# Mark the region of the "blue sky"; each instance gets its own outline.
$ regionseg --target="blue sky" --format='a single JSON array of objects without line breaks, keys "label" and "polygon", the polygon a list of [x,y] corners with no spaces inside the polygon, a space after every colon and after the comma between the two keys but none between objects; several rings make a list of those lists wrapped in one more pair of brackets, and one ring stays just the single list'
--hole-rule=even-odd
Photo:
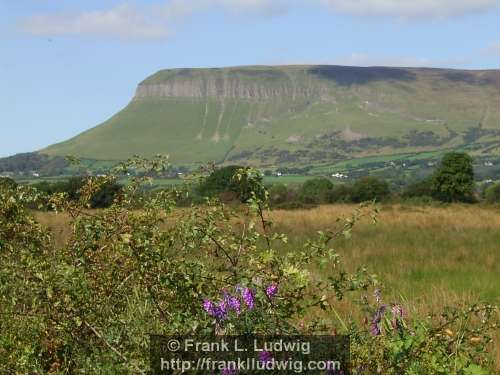
[{"label": "blue sky", "polygon": [[15,0],[0,0],[0,105],[2,116],[0,123],[0,156],[36,150],[53,143],[64,140],[105,120],[125,106],[132,97],[137,83],[159,69],[178,67],[206,67],[263,64],[284,64],[307,63],[358,65],[424,66],[472,69],[500,69],[500,0],[153,0]]}]

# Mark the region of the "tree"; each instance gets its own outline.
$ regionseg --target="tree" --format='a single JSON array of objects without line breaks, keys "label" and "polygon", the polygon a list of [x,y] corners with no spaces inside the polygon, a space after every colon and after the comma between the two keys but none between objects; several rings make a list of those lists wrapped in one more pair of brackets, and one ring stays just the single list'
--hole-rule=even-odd
[{"label": "tree", "polygon": [[444,202],[470,202],[474,201],[474,172],[472,162],[472,158],[466,153],[451,152],[444,155],[441,163],[433,175],[431,184],[433,196],[438,199]]},{"label": "tree", "polygon": [[[234,193],[242,202],[246,202],[251,196],[252,192],[255,192],[256,186],[253,186],[251,182],[244,178],[238,178],[238,173],[246,168],[239,166],[227,166],[222,168],[221,168],[214,171],[198,186],[198,192],[201,196],[210,197],[220,196],[223,193]],[[261,183],[263,178],[259,175],[258,179]]]},{"label": "tree", "polygon": [[18,185],[17,184],[13,179],[6,177],[0,177],[0,187],[13,188],[14,188]]},{"label": "tree", "polygon": [[327,202],[333,187],[333,183],[329,180],[325,178],[316,178],[307,181],[303,184],[299,196],[300,200],[306,203],[315,204]]},{"label": "tree", "polygon": [[402,198],[412,198],[429,197],[433,196],[432,184],[432,180],[427,178],[427,179],[421,181],[415,182],[405,187],[402,194]]},{"label": "tree", "polygon": [[269,199],[270,203],[274,205],[279,204],[285,203],[288,197],[288,189],[285,184],[277,183],[271,186],[269,190]]},{"label": "tree", "polygon": [[376,177],[371,176],[367,176],[359,179],[354,183],[352,190],[352,200],[355,202],[363,202],[367,201],[376,200],[380,201],[386,199],[390,195],[390,191],[388,183],[384,180]]},{"label": "tree", "polygon": [[498,183],[488,187],[485,191],[485,198],[488,203],[500,203],[500,183]]}]

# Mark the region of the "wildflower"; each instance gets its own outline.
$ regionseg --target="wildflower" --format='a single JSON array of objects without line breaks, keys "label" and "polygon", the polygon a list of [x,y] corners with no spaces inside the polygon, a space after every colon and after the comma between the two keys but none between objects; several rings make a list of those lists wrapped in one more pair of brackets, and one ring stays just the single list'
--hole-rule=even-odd
[{"label": "wildflower", "polygon": [[227,306],[225,302],[226,301],[220,301],[217,305],[212,302],[211,300],[205,299],[203,303],[203,307],[206,312],[211,316],[215,317],[219,320],[223,320],[226,318],[227,312]]},{"label": "wildflower", "polygon": [[266,288],[265,292],[268,298],[272,298],[277,294],[279,289],[278,284],[273,282],[268,286]]},{"label": "wildflower", "polygon": [[226,368],[221,371],[221,375],[236,375],[238,373],[235,368],[230,366],[231,367]]},{"label": "wildflower", "polygon": [[382,318],[387,308],[387,305],[383,305],[379,307],[379,308],[376,312],[371,322],[371,326],[370,331],[373,336],[377,336],[381,334],[381,329],[380,325],[382,320]]},{"label": "wildflower", "polygon": [[377,304],[380,304],[381,300],[381,291],[378,287],[376,290],[375,288],[374,294]]},{"label": "wildflower", "polygon": [[402,321],[406,315],[406,313],[401,305],[393,305],[391,309],[393,317],[392,316],[391,324],[393,328],[394,329],[401,328],[402,326]]},{"label": "wildflower", "polygon": [[231,310],[235,311],[237,315],[240,315],[241,311],[241,304],[240,300],[236,297],[226,292],[224,295],[224,299],[227,305]]},{"label": "wildflower", "polygon": [[259,361],[260,361],[264,363],[268,363],[273,361],[274,359],[271,354],[271,353],[267,351],[263,351],[259,353]]},{"label": "wildflower", "polygon": [[203,307],[204,309],[209,315],[214,316],[215,308],[214,304],[211,300],[205,299],[204,298]]},{"label": "wildflower", "polygon": [[242,293],[243,297],[243,299],[248,309],[251,310],[253,309],[255,305],[255,301],[254,292],[249,288],[244,288]]}]

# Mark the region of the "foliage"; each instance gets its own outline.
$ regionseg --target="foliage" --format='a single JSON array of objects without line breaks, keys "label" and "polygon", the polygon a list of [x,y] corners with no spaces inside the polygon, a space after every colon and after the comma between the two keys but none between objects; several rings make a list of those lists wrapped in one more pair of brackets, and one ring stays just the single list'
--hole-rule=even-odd
[{"label": "foliage", "polygon": [[330,203],[341,203],[352,202],[353,189],[352,186],[347,185],[343,184],[337,184],[339,185],[334,185],[330,193],[329,200]]},{"label": "foliage", "polygon": [[415,182],[406,186],[402,192],[401,196],[404,198],[414,198],[431,197],[433,196],[432,183],[431,179],[425,179],[420,181]]},{"label": "foliage", "polygon": [[[77,200],[68,199],[68,193],[56,193],[48,197],[29,187],[0,187],[0,299],[0,370],[5,373],[43,373],[66,374],[89,373],[146,373],[148,358],[148,333],[167,334],[308,334],[342,333],[351,335],[354,373],[415,374],[456,374],[485,373],[490,365],[485,346],[490,341],[489,332],[495,325],[496,306],[476,306],[465,311],[445,312],[440,319],[417,321],[408,316],[400,304],[383,305],[376,277],[362,267],[351,274],[345,269],[331,242],[339,237],[349,237],[355,224],[364,217],[376,218],[377,211],[365,205],[292,251],[283,253],[276,250],[288,237],[273,230],[273,224],[267,217],[269,196],[260,183],[260,176],[254,169],[239,169],[233,178],[244,186],[256,186],[242,212],[235,212],[216,198],[187,210],[175,211],[175,201],[187,192],[180,190],[164,191],[148,196],[141,195],[143,210],[132,210],[142,185],[152,182],[148,176],[133,177],[110,207],[95,211],[88,211],[92,197],[105,185],[134,169],[164,171],[165,159],[158,157],[149,161],[134,158],[118,168],[113,175],[87,178]],[[71,218],[72,235],[64,246],[55,247],[50,233],[33,219],[25,205],[48,203],[58,212],[67,212]],[[365,314],[367,323],[341,320],[335,309],[335,301],[350,297]],[[319,266],[333,270],[328,278],[321,278],[314,272]]]},{"label": "foliage", "polygon": [[283,184],[277,183],[272,185],[269,189],[269,200],[270,204],[275,205],[277,205],[285,203],[289,198],[289,192],[287,186]]},{"label": "foliage", "polygon": [[485,193],[485,198],[488,203],[500,203],[500,183],[497,183],[486,188]]},{"label": "foliage", "polygon": [[372,176],[368,176],[359,179],[355,182],[352,188],[352,200],[355,202],[361,202],[375,200],[382,201],[390,195],[390,191],[389,186],[386,181]]},{"label": "foliage", "polygon": [[[81,199],[81,190],[88,182],[88,177],[72,177],[66,181],[52,182],[43,181],[33,185],[32,186],[41,192],[51,195],[62,193],[67,194],[67,199],[74,201]],[[122,186],[115,181],[110,180],[99,187],[94,193],[90,199],[89,206],[91,208],[104,208],[110,206],[117,195],[121,192]]]},{"label": "foliage", "polygon": [[[253,181],[249,181],[245,179],[236,179],[235,177],[237,173],[242,167],[238,166],[228,166],[212,171],[208,177],[201,182],[198,188],[198,194],[205,197],[215,197],[225,193],[234,193],[241,202],[246,202],[256,190],[257,187]],[[260,185],[262,181],[262,176],[259,176],[256,182]]]},{"label": "foliage", "polygon": [[474,171],[472,163],[472,159],[467,153],[450,152],[445,154],[439,166],[432,177],[432,187],[433,195],[438,199],[445,202],[470,202],[474,201]]},{"label": "foliage", "polygon": [[14,188],[18,185],[17,184],[13,179],[6,177],[0,177],[0,187],[10,188]]},{"label": "foliage", "polygon": [[307,181],[303,184],[299,193],[299,198],[302,202],[312,204],[316,204],[326,202],[331,192],[333,187],[333,183],[329,180],[325,178],[316,178]]}]

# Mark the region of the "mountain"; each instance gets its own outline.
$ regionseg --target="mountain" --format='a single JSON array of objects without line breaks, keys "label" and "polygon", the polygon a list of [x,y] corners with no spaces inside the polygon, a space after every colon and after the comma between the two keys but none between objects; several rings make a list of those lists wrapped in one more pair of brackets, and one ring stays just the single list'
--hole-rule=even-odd
[{"label": "mountain", "polygon": [[479,156],[500,157],[500,70],[478,71],[414,68],[325,66],[254,66],[226,68],[161,70],[138,84],[135,96],[124,109],[105,122],[69,140],[41,150],[41,154],[49,156],[75,155],[84,158],[103,161],[121,160],[136,154],[142,155],[169,154],[172,162],[179,165],[208,162],[250,164],[263,166],[332,164],[347,159],[379,155],[391,155],[465,148]]}]

